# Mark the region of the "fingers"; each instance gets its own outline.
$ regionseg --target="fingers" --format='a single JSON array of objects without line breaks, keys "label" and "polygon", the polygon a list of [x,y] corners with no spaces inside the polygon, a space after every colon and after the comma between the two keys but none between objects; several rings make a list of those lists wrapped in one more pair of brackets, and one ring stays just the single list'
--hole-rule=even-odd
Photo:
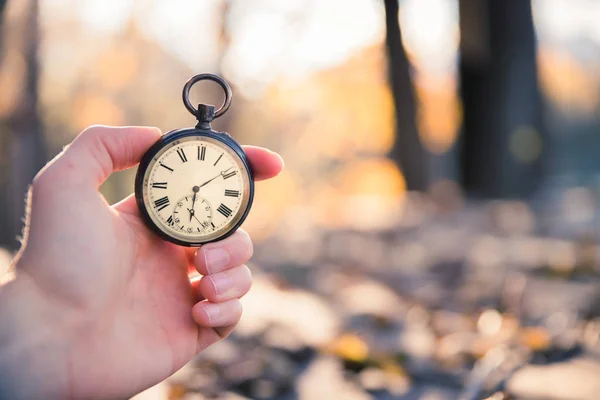
[{"label": "fingers", "polygon": [[98,186],[113,172],[131,167],[139,163],[143,155],[161,136],[160,129],[151,127],[122,127],[92,126],[83,131],[65,150],[53,163],[52,168],[57,170],[63,176],[76,176],[79,183],[91,183]]},{"label": "fingers", "polygon": [[205,327],[214,328],[221,338],[227,336],[238,322],[241,317],[242,309],[239,298],[247,293],[250,288],[252,279],[250,271],[247,266],[243,265],[214,275],[203,277],[199,283],[198,288],[199,292],[205,295],[206,300],[198,303],[193,307],[192,312],[193,318],[198,325]]},{"label": "fingers", "polygon": [[262,147],[248,146],[244,146],[244,150],[249,159],[254,175],[254,180],[263,180],[275,177],[283,170],[284,164],[283,160],[280,155]]},{"label": "fingers", "polygon": [[198,251],[195,257],[195,266],[199,273],[203,275],[211,275],[246,263],[251,257],[253,253],[253,246],[249,235],[241,229],[239,229],[229,237],[221,241],[204,245]]},{"label": "fingers", "polygon": [[233,326],[240,320],[242,313],[242,306],[239,299],[233,299],[219,303],[212,303],[206,300],[198,303],[192,308],[192,315],[195,322],[201,326],[211,328],[217,328]]},{"label": "fingers", "polygon": [[229,335],[241,317],[242,309],[239,298],[248,292],[252,283],[252,277],[249,268],[243,264],[249,260],[253,251],[252,243],[249,236],[245,231],[238,229],[233,235],[221,241],[205,245],[200,248],[195,256],[195,267],[203,276],[200,281],[193,285],[198,297],[207,299],[196,304],[192,310],[193,319],[201,326],[214,329],[213,336],[205,346]]},{"label": "fingers", "polygon": [[196,289],[201,296],[214,303],[222,302],[242,297],[249,291],[252,283],[252,275],[250,269],[245,265],[241,265],[215,274],[204,276],[197,284]]}]

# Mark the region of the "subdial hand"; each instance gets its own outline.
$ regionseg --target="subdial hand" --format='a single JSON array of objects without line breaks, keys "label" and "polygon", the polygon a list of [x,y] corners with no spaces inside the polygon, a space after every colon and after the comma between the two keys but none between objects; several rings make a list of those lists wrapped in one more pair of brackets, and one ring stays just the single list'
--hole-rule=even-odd
[{"label": "subdial hand", "polygon": [[192,218],[192,217],[196,219],[200,224],[201,222],[195,215],[194,210],[190,209],[187,210],[190,212],[190,222]]},{"label": "subdial hand", "polygon": [[[209,202],[200,195],[194,192],[194,194],[182,197],[175,205],[174,214],[174,229],[191,234],[197,232],[201,232],[206,229],[210,225],[213,215],[212,208]],[[179,215],[181,219],[175,217]],[[196,209],[192,208],[197,205]],[[189,219],[185,217],[189,215]]]},{"label": "subdial hand", "polygon": [[190,216],[189,221],[191,222],[193,215],[194,217],[195,210],[194,212],[194,207],[196,199],[196,193],[194,193],[192,200],[192,206],[190,210],[189,208]]},{"label": "subdial hand", "polygon": [[[193,212],[193,210],[189,209],[187,210],[192,213],[191,216],[199,223],[201,227],[205,228],[206,227],[208,223],[207,222],[203,222],[198,219]],[[191,222],[191,217],[190,220]]]},{"label": "subdial hand", "polygon": [[195,214],[195,205],[197,194],[199,190],[199,188],[198,186],[194,186],[193,189],[194,194],[193,194],[191,211],[190,209],[188,209],[190,213],[190,217],[189,221],[190,223]]}]

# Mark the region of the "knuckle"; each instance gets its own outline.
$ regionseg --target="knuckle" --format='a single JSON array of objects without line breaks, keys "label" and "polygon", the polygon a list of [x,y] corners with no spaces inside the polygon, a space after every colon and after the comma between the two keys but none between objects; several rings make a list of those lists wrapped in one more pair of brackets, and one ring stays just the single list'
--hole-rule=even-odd
[{"label": "knuckle", "polygon": [[105,126],[101,125],[91,125],[86,128],[81,132],[79,136],[85,137],[92,136],[97,136],[102,134],[109,128]]},{"label": "knuckle", "polygon": [[115,128],[99,125],[93,125],[82,131],[77,139],[86,148],[90,155],[92,160],[96,162],[103,171],[106,176],[116,167],[116,162],[112,155],[120,149],[126,153],[125,158],[130,158],[131,154],[130,150],[125,144],[121,135],[115,134]]},{"label": "knuckle", "polygon": [[91,151],[96,155],[103,152],[105,146],[104,139],[106,136],[102,129],[94,127],[95,128],[88,128],[80,134],[80,140],[85,142],[89,146]]}]

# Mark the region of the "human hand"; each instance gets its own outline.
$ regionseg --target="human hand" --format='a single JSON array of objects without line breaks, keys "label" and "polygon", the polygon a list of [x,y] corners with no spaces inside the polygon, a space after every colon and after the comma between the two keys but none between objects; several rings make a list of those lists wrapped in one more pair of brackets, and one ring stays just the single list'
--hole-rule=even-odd
[{"label": "human hand", "polygon": [[[242,311],[239,299],[250,289],[251,272],[244,264],[252,255],[252,244],[248,235],[240,229],[229,238],[194,249],[180,247],[160,239],[147,228],[141,219],[133,195],[110,207],[97,189],[112,172],[137,165],[144,152],[161,136],[157,128],[133,127],[118,128],[96,126],[87,129],[35,177],[29,199],[30,205],[22,249],[17,258],[15,280],[0,288],[0,394],[9,393],[11,398],[126,398],[163,380],[208,346],[227,336],[239,320]],[[284,165],[279,155],[262,148],[245,147],[257,180],[275,177]],[[194,268],[203,276],[191,283],[187,273]]]}]

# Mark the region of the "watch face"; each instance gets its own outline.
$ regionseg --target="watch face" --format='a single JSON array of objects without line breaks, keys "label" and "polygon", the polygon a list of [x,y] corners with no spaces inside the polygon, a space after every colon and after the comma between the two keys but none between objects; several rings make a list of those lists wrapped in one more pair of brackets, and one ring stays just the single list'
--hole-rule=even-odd
[{"label": "watch face", "polygon": [[251,179],[243,161],[233,149],[219,140],[206,136],[186,136],[165,145],[150,160],[144,172],[142,184],[142,199],[149,218],[162,232],[181,244],[199,244],[209,242],[224,236],[237,227],[246,213],[249,203],[251,187]]}]

